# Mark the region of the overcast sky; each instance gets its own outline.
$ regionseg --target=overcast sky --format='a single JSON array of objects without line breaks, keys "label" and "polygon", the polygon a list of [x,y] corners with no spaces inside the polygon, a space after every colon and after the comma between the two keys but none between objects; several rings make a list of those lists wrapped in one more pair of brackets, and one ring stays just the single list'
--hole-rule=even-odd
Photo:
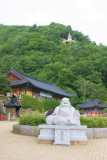
[{"label": "overcast sky", "polygon": [[107,0],[0,0],[0,24],[9,25],[29,25],[31,26],[36,23],[38,26],[41,25],[48,25],[52,22],[54,22],[66,25],[71,25],[72,29],[75,30],[81,31],[84,35],[88,35],[93,42],[94,40],[97,44],[102,43],[102,44],[107,46]]}]

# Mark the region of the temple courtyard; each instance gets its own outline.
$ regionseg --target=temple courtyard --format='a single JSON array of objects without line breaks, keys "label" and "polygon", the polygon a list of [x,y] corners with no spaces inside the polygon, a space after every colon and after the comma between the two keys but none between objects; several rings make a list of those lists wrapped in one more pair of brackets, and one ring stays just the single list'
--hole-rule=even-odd
[{"label": "temple courtyard", "polygon": [[107,138],[101,139],[88,139],[88,141],[87,145],[83,145],[77,144],[69,146],[71,147],[65,146],[55,146],[51,144],[38,144],[38,140],[37,137],[34,137],[22,135],[13,134],[11,131],[14,124],[17,124],[17,122],[9,121],[0,121],[0,160],[107,160]]}]

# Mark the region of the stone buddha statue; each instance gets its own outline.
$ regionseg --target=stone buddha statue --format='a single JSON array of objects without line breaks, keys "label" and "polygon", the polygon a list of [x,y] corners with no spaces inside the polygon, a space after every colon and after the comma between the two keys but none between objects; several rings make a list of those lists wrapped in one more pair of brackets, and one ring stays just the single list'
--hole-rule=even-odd
[{"label": "stone buddha statue", "polygon": [[46,124],[51,125],[68,125],[66,126],[75,125],[80,125],[80,115],[79,111],[75,110],[75,108],[71,106],[70,102],[68,98],[63,98],[60,104],[60,106],[57,106],[54,111],[51,115],[47,116],[46,120]]}]

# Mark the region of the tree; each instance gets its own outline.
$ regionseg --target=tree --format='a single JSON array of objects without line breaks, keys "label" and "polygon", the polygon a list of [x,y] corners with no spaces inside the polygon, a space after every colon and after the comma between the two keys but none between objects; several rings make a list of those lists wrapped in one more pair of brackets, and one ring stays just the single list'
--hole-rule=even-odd
[{"label": "tree", "polygon": [[7,55],[3,56],[0,60],[0,73],[6,74],[10,69],[12,66],[12,69],[14,65],[18,62],[18,58],[16,56],[12,55]]},{"label": "tree", "polygon": [[105,93],[105,89],[103,85],[101,84],[96,84],[90,81],[85,79],[86,78],[78,77],[77,81],[75,81],[75,82],[74,86],[75,85],[77,89],[76,89],[79,96],[80,98],[81,96],[83,100],[83,104],[86,100],[87,99],[89,100],[102,99],[102,97],[103,97]]},{"label": "tree", "polygon": [[72,73],[70,69],[64,68],[62,68],[59,73],[59,76],[57,80],[58,82],[58,86],[62,87],[66,89],[66,87],[70,87],[71,89],[73,82],[74,84],[74,82],[76,78]]},{"label": "tree", "polygon": [[45,65],[45,68],[44,66],[43,71],[42,69],[40,73],[39,73],[37,78],[42,80],[54,83],[57,85],[58,83],[59,75],[62,69],[65,68],[65,65],[59,62],[54,62],[56,63],[53,63]]},{"label": "tree", "polygon": [[[74,102],[82,102],[84,98],[84,100],[88,99],[93,100],[91,99],[98,98],[103,99],[104,102],[107,98],[103,95],[103,91],[107,89],[107,47],[101,44],[97,46],[95,42],[91,42],[88,36],[86,36],[80,32],[72,30],[71,26],[64,26],[64,25],[52,22],[50,25],[42,26],[38,26],[35,24],[32,26],[10,26],[0,25],[0,73],[4,74],[12,67],[18,71],[33,77],[46,81],[54,83],[64,89],[73,89],[77,94],[77,98]],[[71,33],[73,39],[77,41],[74,43],[63,43],[63,39],[68,37],[68,33]],[[79,80],[78,78],[79,75]]]},{"label": "tree", "polygon": [[31,28],[30,26],[29,32],[36,32],[38,29],[36,24],[34,24]]},{"label": "tree", "polygon": [[101,73],[102,72],[98,72],[93,70],[92,71],[91,75],[86,76],[86,79],[91,81],[92,82],[96,83],[97,84],[101,83],[102,85],[102,77],[103,77]]},{"label": "tree", "polygon": [[12,82],[8,79],[7,79],[5,75],[1,74],[0,75],[0,94],[2,94],[6,95],[7,92],[11,91],[11,87],[10,89],[9,84]]}]

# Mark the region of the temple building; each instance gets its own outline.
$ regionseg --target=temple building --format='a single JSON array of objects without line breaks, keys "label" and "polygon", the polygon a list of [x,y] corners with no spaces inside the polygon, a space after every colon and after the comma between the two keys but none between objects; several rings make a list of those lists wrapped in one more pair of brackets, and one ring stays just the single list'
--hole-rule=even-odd
[{"label": "temple building", "polygon": [[11,79],[12,83],[11,82],[10,86],[12,90],[9,94],[8,92],[8,96],[10,96],[14,95],[19,96],[21,94],[25,93],[26,95],[30,95],[30,96],[38,98],[40,100],[46,99],[50,99],[59,100],[59,101],[64,97],[73,97],[74,95],[68,92],[66,92],[66,91],[51,83],[46,82],[36,79],[33,78],[23,74],[13,69],[11,69],[11,70],[7,72],[7,78]]},{"label": "temple building", "polygon": [[77,107],[83,109],[83,115],[89,116],[90,117],[103,116],[103,109],[106,108],[107,108],[107,104],[103,104],[97,100],[93,100],[95,101],[89,101],[83,104],[78,104]]}]

